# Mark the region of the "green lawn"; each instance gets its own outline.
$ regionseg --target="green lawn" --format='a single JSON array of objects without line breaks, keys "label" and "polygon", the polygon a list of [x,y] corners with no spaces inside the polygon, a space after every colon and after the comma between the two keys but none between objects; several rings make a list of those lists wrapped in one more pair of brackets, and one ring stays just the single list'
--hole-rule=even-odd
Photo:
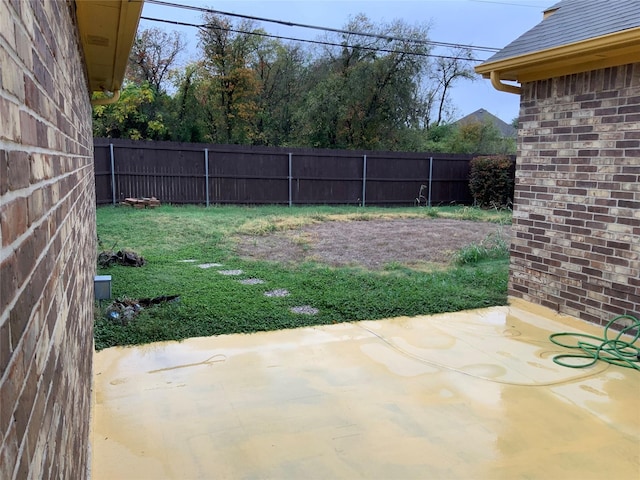
[{"label": "green lawn", "polygon": [[[187,207],[164,206],[153,210],[137,210],[126,207],[101,207],[97,209],[98,234],[102,249],[130,249],[145,257],[147,264],[140,268],[117,266],[98,270],[99,274],[111,274],[114,298],[144,298],[165,295],[180,295],[180,301],[145,309],[125,326],[107,319],[104,313],[106,301],[96,308],[95,334],[96,348],[229,333],[248,332],[407,315],[429,314],[506,304],[507,298],[508,256],[505,249],[498,251],[477,249],[460,257],[460,264],[447,269],[430,272],[419,271],[396,265],[385,270],[372,272],[357,268],[334,268],[311,262],[293,265],[239,259],[233,252],[233,235],[237,233],[258,235],[342,216],[362,220],[392,216],[444,217],[510,223],[510,212],[485,211],[466,207],[420,208],[294,207]],[[265,284],[240,285],[237,277],[220,275],[216,268],[200,269],[196,264],[213,262],[224,264],[223,269],[240,269],[244,271],[242,278],[260,278]],[[289,307],[310,305],[320,310],[316,316],[291,313]],[[290,290],[290,296],[269,298],[262,293],[278,288]],[[198,260],[195,264],[182,262],[187,259]]]}]

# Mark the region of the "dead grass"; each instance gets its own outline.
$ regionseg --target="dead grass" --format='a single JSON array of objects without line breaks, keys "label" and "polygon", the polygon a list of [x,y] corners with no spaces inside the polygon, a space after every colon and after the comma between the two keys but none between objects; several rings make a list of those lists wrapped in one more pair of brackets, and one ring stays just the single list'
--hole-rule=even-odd
[{"label": "dead grass", "polygon": [[494,223],[463,220],[437,219],[411,216],[382,215],[367,220],[356,221],[357,216],[339,215],[340,220],[315,221],[290,229],[277,230],[259,235],[239,235],[235,237],[236,251],[242,259],[265,260],[282,263],[299,263],[307,261],[326,264],[336,267],[342,266],[361,267],[371,270],[384,270],[392,263],[422,271],[433,271],[435,266],[446,266],[453,260],[456,252],[463,248],[482,243],[486,237],[498,235],[510,238],[510,227]]}]

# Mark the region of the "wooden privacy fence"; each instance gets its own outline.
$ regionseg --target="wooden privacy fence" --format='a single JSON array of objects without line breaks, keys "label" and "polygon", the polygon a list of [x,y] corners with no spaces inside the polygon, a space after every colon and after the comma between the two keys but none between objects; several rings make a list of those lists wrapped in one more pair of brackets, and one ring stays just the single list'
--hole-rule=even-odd
[{"label": "wooden privacy fence", "polygon": [[119,203],[127,197],[156,197],[164,203],[183,204],[289,204],[415,205],[418,198],[422,205],[469,204],[473,202],[468,185],[470,155],[332,150],[140,141],[95,138],[94,143],[96,194],[98,204]]}]

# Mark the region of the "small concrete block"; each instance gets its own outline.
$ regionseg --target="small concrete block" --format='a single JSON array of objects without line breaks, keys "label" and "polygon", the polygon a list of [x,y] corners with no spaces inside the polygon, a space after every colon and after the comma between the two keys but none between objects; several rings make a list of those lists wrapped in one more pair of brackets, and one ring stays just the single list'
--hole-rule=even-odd
[{"label": "small concrete block", "polygon": [[319,313],[319,309],[306,305],[302,306],[291,307],[290,310],[292,313],[308,315],[315,315]]},{"label": "small concrete block", "polygon": [[269,292],[264,292],[264,295],[268,297],[282,297],[289,296],[290,294],[289,290],[283,289],[275,289],[277,290],[267,291]]},{"label": "small concrete block", "polygon": [[238,282],[245,285],[250,285],[263,284],[266,282],[265,281],[260,279],[254,278],[248,278],[250,279],[246,279],[238,280]]},{"label": "small concrete block", "polygon": [[223,264],[215,263],[204,263],[206,264],[201,264],[197,265],[199,268],[206,269],[214,267],[221,267],[222,265]]},{"label": "small concrete block", "polygon": [[240,275],[244,272],[243,271],[239,269],[237,270],[221,270],[217,272],[220,273],[220,274],[228,276],[235,276]]}]

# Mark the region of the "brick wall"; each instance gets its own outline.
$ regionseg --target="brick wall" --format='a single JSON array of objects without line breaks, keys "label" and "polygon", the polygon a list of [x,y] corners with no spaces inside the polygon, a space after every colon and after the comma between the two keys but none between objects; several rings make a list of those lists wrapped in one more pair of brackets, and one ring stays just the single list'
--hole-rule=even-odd
[{"label": "brick wall", "polygon": [[599,324],[605,323],[618,314],[640,315],[640,63],[621,66],[523,84],[520,113],[520,127],[509,294]]},{"label": "brick wall", "polygon": [[95,201],[92,153],[91,113],[83,64],[70,6],[64,1],[44,1],[0,0],[0,367],[0,479],[59,478],[79,479],[87,476],[92,356],[93,283],[95,251]]}]

